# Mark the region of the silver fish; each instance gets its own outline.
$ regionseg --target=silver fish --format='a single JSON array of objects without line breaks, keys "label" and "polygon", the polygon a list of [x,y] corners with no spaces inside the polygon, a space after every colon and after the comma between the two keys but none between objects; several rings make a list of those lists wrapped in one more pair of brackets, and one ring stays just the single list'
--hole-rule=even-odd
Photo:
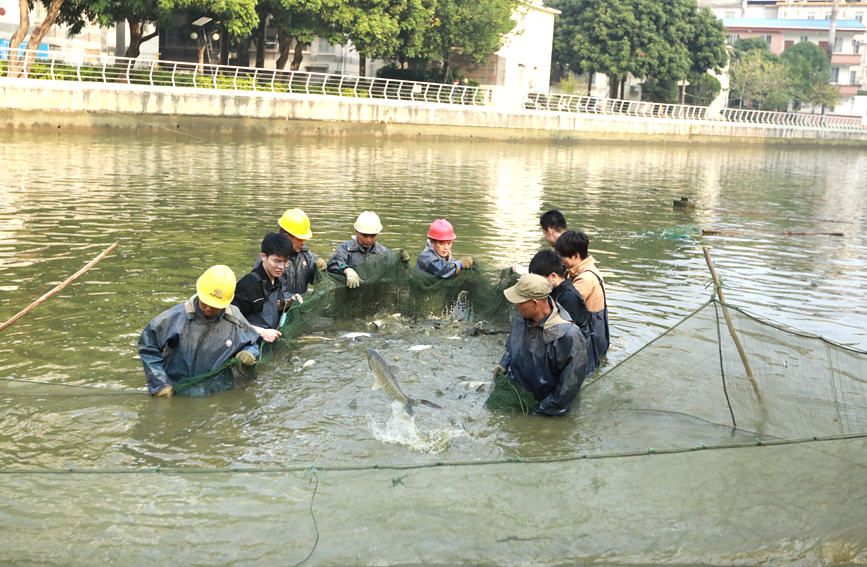
[{"label": "silver fish", "polygon": [[382,388],[389,397],[403,405],[408,415],[412,416],[413,412],[412,407],[420,403],[433,407],[441,409],[441,407],[426,400],[421,400],[417,401],[408,397],[403,393],[394,376],[381,354],[375,350],[367,348],[367,357],[369,366],[374,375],[374,382],[371,389]]}]

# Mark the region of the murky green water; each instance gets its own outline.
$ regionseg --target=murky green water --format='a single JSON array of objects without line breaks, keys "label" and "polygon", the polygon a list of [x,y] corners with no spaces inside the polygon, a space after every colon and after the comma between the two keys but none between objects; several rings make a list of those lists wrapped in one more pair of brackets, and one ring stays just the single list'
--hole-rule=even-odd
[{"label": "murky green water", "polygon": [[[356,213],[373,208],[384,220],[383,244],[419,253],[429,221],[446,216],[457,228],[456,255],[472,254],[484,270],[525,263],[542,244],[537,216],[553,206],[592,237],[591,249],[606,274],[613,331],[609,365],[622,359],[704,302],[710,293],[701,244],[710,245],[729,300],[755,314],[867,349],[867,243],[867,154],[855,151],[748,147],[569,145],[256,139],[211,139],[170,132],[159,136],[0,133],[0,319],[4,321],[116,240],[119,250],[72,285],[0,335],[0,377],[64,385],[8,385],[0,397],[0,469],[12,473],[26,469],[176,467],[205,469],[426,463],[591,454],[750,440],[750,434],[693,419],[673,407],[648,413],[600,411],[588,399],[562,420],[493,417],[481,407],[487,394],[476,391],[503,351],[501,335],[468,337],[463,322],[387,318],[381,331],[371,331],[369,318],[326,322],[269,365],[245,388],[203,399],[153,400],[140,391],[145,382],[135,348],[139,332],[154,315],[193,294],[195,278],[212,263],[228,263],[240,275],[250,268],[262,237],[286,207],[302,207],[313,220],[312,251],[327,258],[338,243],[349,238]],[[548,465],[523,472],[495,466],[416,474],[359,472],[319,476],[322,541],[311,563],[554,563],[595,559],[616,562],[730,562],[832,557],[831,563],[865,556],[864,487],[849,479],[863,476],[864,460],[808,469],[816,484],[797,485],[798,467],[817,458],[806,449],[781,456],[671,457],[663,463]],[[286,564],[301,560],[313,543],[308,506],[312,488],[307,474],[208,473],[193,475],[4,475],[0,506],[4,558],[21,562],[85,564],[147,549],[135,562]],[[797,495],[827,508],[814,522],[790,518],[760,535],[752,534],[749,493],[780,488],[756,477],[777,474]],[[371,392],[364,349],[373,346],[389,358],[409,395],[435,399],[445,410],[420,409],[414,424],[401,424],[380,392]],[[643,499],[681,503],[659,517],[665,526],[639,520]],[[674,211],[670,202],[681,195],[697,200],[696,211]],[[844,232],[845,236],[784,236],[783,232]],[[726,236],[700,237],[697,228],[737,232]],[[370,332],[371,337],[341,338],[346,332]],[[150,547],[155,539],[173,550]]]}]

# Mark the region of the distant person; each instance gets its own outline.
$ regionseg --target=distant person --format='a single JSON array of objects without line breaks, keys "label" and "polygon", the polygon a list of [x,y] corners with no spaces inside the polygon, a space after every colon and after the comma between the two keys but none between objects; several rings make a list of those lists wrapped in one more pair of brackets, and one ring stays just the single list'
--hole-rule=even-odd
[{"label": "distant person", "polygon": [[529,265],[529,272],[544,277],[552,287],[551,298],[568,312],[573,323],[579,327],[584,337],[588,361],[586,370],[588,375],[593,372],[598,365],[598,356],[595,351],[595,345],[592,339],[592,333],[590,324],[591,316],[582,296],[574,286],[571,280],[565,278],[565,268],[560,255],[554,249],[545,249],[540,251],[534,256]]},{"label": "distant person", "polygon": [[561,255],[564,265],[567,269],[566,274],[572,281],[575,287],[584,299],[591,318],[590,324],[592,336],[598,357],[604,356],[607,352],[610,343],[607,302],[603,279],[597,270],[594,258],[588,254],[589,238],[584,232],[568,230],[559,237],[555,244],[555,250]]},{"label": "distant person", "polygon": [[567,312],[550,298],[551,287],[543,277],[535,274],[525,274],[520,277],[515,285],[505,290],[504,295],[514,306],[520,316],[515,318],[506,345],[506,353],[494,370],[495,383],[500,375],[504,375],[515,384],[530,392],[539,405],[531,413],[538,415],[554,416],[563,415],[568,411],[576,397],[586,375],[587,354],[584,339],[578,327],[572,323]]},{"label": "distant person", "polygon": [[[287,264],[280,277],[284,296],[290,297],[296,294],[305,294],[315,277],[316,270],[326,270],[327,265],[325,260],[316,256],[306,245],[306,240],[312,239],[311,225],[308,217],[303,210],[295,208],[286,210],[278,221],[280,232],[288,237],[292,244],[287,260]],[[258,267],[262,261],[260,255],[254,267]]]},{"label": "distant person", "polygon": [[459,274],[462,270],[473,266],[473,258],[469,255],[458,260],[451,254],[452,244],[456,237],[453,227],[446,219],[436,219],[431,224],[427,235],[428,239],[426,247],[417,258],[416,268],[442,279],[450,278]]},{"label": "distant person", "polygon": [[[540,226],[545,240],[553,247],[558,237],[568,229],[564,215],[559,210],[553,209],[542,214],[540,218]],[[522,265],[517,265],[512,267],[515,273],[522,274],[528,273],[528,269]]]},{"label": "distant person", "polygon": [[[340,244],[327,264],[328,271],[335,274],[343,274],[346,278],[346,287],[352,289],[359,287],[362,281],[356,270],[360,266],[381,261],[394,254],[388,248],[377,242],[377,238],[383,227],[379,218],[373,211],[363,211],[357,218],[354,224],[355,235],[350,240]],[[397,254],[401,261],[405,263],[409,262],[409,254],[404,250],[399,250]]]},{"label": "distant person", "polygon": [[294,302],[303,302],[300,294],[285,296],[281,277],[289,263],[289,259],[292,248],[292,242],[284,233],[268,232],[263,239],[261,245],[260,261],[256,267],[239,281],[232,302],[265,342],[273,342],[282,335],[278,328],[282,313]]},{"label": "distant person", "polygon": [[568,229],[564,215],[559,210],[553,209],[544,213],[540,218],[540,225],[545,239],[553,248],[558,238]]},{"label": "distant person", "polygon": [[[215,265],[205,271],[196,282],[197,293],[188,300],[165,311],[149,322],[142,332],[138,342],[138,353],[143,365],[150,394],[156,397],[171,397],[174,393],[174,387],[180,380],[215,370],[232,357],[236,357],[240,363],[249,366],[255,364],[259,351],[257,344],[258,334],[235,306],[231,305],[236,285],[234,273],[226,265]],[[192,395],[203,395],[232,388],[234,378],[231,369],[227,368],[217,374],[190,387],[185,393]]]}]

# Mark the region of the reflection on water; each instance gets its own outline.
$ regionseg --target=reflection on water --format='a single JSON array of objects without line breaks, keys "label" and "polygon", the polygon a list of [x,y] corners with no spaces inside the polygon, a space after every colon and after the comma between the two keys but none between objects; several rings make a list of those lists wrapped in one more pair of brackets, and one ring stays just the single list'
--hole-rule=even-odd
[{"label": "reflection on water", "polygon": [[[0,319],[7,319],[117,239],[120,248],[81,279],[4,332],[0,344],[0,377],[105,388],[99,391],[5,383],[0,390],[0,468],[119,467],[226,467],[325,463],[414,463],[431,459],[472,460],[637,450],[750,440],[748,434],[697,419],[683,408],[627,410],[595,393],[563,420],[494,416],[481,407],[487,392],[478,390],[502,352],[503,335],[469,336],[461,332],[471,323],[399,320],[366,338],[340,340],[346,332],[371,332],[367,320],[319,321],[315,333],[261,369],[257,379],[233,391],[203,399],[152,400],[143,393],[144,377],[134,348],[141,329],[154,315],[193,294],[195,278],[212,263],[226,263],[240,275],[251,269],[261,239],[286,207],[302,207],[313,220],[311,250],[324,257],[351,235],[354,218],[361,210],[376,210],[384,224],[381,243],[419,254],[432,219],[449,218],[457,231],[456,252],[473,255],[483,271],[527,262],[543,244],[537,217],[548,208],[560,208],[571,226],[589,232],[592,252],[605,274],[613,328],[609,366],[623,359],[704,302],[711,293],[700,245],[709,244],[729,301],[759,315],[867,349],[867,249],[865,245],[867,154],[849,150],[716,147],[407,142],[257,138],[209,139],[171,134],[138,136],[1,133],[0,142]],[[373,392],[364,352],[371,345],[384,353],[408,395],[432,399],[445,409],[419,408],[412,424],[404,423],[381,392]],[[845,237],[785,237],[775,232],[845,232]],[[672,210],[671,201],[684,195],[697,201],[695,211]],[[700,237],[699,228],[737,231],[731,236]],[[297,479],[282,479],[291,494],[308,495]],[[231,507],[248,496],[240,490],[218,505]],[[20,489],[38,494],[39,481],[23,480]],[[397,554],[406,563],[433,556]],[[458,479],[467,491],[474,481],[470,473]],[[274,497],[269,488],[257,485],[265,502]],[[671,523],[686,525],[689,509]],[[482,558],[506,557],[489,548]],[[429,350],[409,351],[416,344],[432,344]],[[292,552],[301,551],[305,542],[293,542]],[[633,465],[642,477],[653,472]],[[580,490],[605,490],[592,483]],[[133,486],[124,494],[139,499]]]}]

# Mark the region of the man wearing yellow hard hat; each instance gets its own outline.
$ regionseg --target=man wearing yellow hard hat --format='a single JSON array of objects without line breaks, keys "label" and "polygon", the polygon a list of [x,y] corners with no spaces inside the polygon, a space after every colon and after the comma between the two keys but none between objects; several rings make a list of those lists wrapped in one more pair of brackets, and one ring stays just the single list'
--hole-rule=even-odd
[{"label": "man wearing yellow hard hat", "polygon": [[[288,237],[292,244],[287,264],[280,277],[283,295],[288,298],[296,295],[305,293],[315,277],[316,269],[325,270],[327,266],[325,260],[316,256],[305,244],[313,236],[309,219],[303,210],[295,208],[286,210],[278,221],[280,232]],[[260,256],[253,268],[258,268],[262,261]]]},{"label": "man wearing yellow hard hat", "polygon": [[[171,397],[174,393],[174,387],[179,381],[213,371],[234,356],[242,365],[254,365],[259,354],[257,343],[258,333],[246,320],[236,306],[232,305],[236,284],[235,274],[225,265],[216,265],[207,269],[196,281],[197,293],[188,300],[163,312],[147,324],[139,338],[138,350],[144,369],[150,394],[156,397]],[[197,383],[184,390],[188,395],[203,395],[232,388],[234,378],[230,367]]]},{"label": "man wearing yellow hard hat", "polygon": [[[372,211],[364,211],[357,218],[354,224],[355,235],[350,240],[340,244],[327,264],[328,271],[337,274],[343,274],[346,278],[346,286],[351,289],[358,288],[362,281],[356,270],[359,266],[381,260],[394,253],[377,241],[378,234],[382,231],[383,227],[377,214]],[[409,254],[404,250],[399,250],[397,253],[401,261],[405,263],[409,261]]]}]

